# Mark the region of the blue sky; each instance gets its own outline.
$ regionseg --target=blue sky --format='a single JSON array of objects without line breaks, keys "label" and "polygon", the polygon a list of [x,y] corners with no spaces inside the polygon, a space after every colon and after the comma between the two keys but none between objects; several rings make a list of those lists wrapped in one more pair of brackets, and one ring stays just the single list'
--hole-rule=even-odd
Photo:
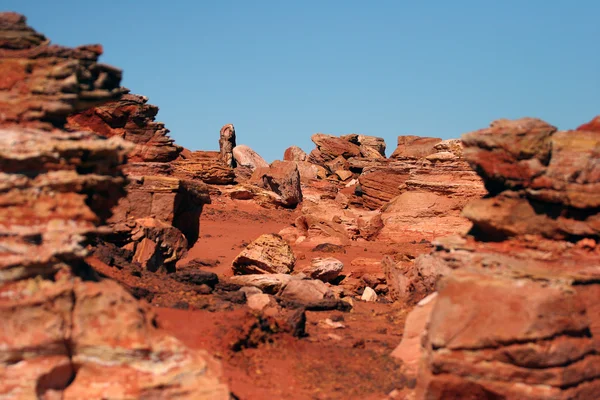
[{"label": "blue sky", "polygon": [[397,135],[411,134],[449,138],[487,126],[493,119],[532,116],[541,118],[563,129],[573,128],[600,113],[600,54],[598,50],[600,2],[596,0],[474,0],[386,1],[320,0],[140,1],[3,0],[3,9],[26,14],[29,24],[59,44],[71,46],[101,42],[106,52],[100,60],[124,69],[123,85],[150,98],[150,102],[160,107],[158,119],[166,123],[177,143],[193,150],[218,149],[218,131],[224,123],[235,123],[239,144],[248,144],[269,161],[282,157],[285,148],[296,143],[308,152],[314,147],[309,138],[315,132],[337,134],[360,133],[385,137],[389,155],[395,147]]}]

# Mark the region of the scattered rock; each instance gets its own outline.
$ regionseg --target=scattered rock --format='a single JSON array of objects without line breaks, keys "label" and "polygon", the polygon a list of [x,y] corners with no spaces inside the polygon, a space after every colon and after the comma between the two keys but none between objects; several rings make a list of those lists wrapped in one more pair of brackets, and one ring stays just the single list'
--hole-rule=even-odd
[{"label": "scattered rock", "polygon": [[373,302],[377,301],[378,296],[376,292],[371,288],[367,286],[368,287],[365,287],[364,291],[361,297],[361,300],[368,302]]},{"label": "scattered rock", "polygon": [[262,293],[260,294],[254,294],[247,298],[247,303],[248,307],[254,310],[260,311],[264,310],[267,306],[276,306],[277,304],[276,300],[272,296],[267,294]]},{"label": "scattered rock", "polygon": [[307,267],[300,270],[312,278],[320,280],[324,282],[330,282],[336,279],[340,274],[343,269],[343,263],[337,259],[329,257],[327,258],[316,258],[312,259],[310,266]]},{"label": "scattered rock", "polygon": [[333,294],[329,288],[321,280],[310,280],[292,279],[285,285],[279,295],[283,298],[289,300],[301,303],[306,303],[317,302],[321,300],[329,298],[329,299],[333,298]]},{"label": "scattered rock", "polygon": [[172,278],[180,282],[187,283],[195,285],[202,285],[204,284],[212,288],[213,288],[218,284],[219,280],[217,274],[212,272],[204,271],[193,269],[186,268],[177,270],[174,274],[170,274]]},{"label": "scattered rock", "polygon": [[364,288],[366,289],[365,290],[360,298],[363,301],[377,301],[377,293],[375,293],[375,291],[368,286]]},{"label": "scattered rock", "polygon": [[289,244],[282,239],[282,237],[276,234],[264,234],[251,243],[234,259],[232,267],[235,274],[266,274],[270,273],[279,274],[285,274],[289,273],[293,270],[296,260],[293,252]]},{"label": "scattered rock", "polygon": [[345,254],[346,252],[344,246],[330,243],[321,243],[313,248],[311,251],[315,252],[336,253],[341,253]]},{"label": "scattered rock", "polygon": [[229,278],[229,282],[241,286],[249,286],[257,288],[266,293],[271,294],[275,294],[279,292],[283,286],[285,286],[292,278],[292,276],[287,274],[251,274],[247,275],[237,275]]}]

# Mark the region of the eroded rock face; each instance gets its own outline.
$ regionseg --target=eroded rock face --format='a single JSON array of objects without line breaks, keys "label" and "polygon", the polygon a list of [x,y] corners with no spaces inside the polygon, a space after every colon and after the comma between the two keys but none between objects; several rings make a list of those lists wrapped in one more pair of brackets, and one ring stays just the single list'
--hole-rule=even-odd
[{"label": "eroded rock face", "polygon": [[0,103],[0,278],[0,344],[0,398],[139,398],[143,397],[225,399],[229,397],[227,387],[220,383],[217,363],[205,354],[188,350],[179,342],[154,328],[151,311],[114,282],[100,281],[83,259],[87,252],[85,247],[90,238],[106,230],[100,226],[110,214],[110,209],[124,193],[125,180],[120,168],[132,146],[118,137],[105,139],[89,132],[68,132],[63,130],[68,114],[112,98],[119,93],[120,71],[95,63],[101,51],[98,45],[71,49],[49,45],[45,37],[27,26],[24,17],[13,13],[0,13],[0,73],[7,84],[0,87],[0,96],[12,100]]},{"label": "eroded rock face", "polygon": [[[154,121],[159,108],[148,103],[146,97],[132,94],[126,89],[121,90],[125,93],[109,102],[69,116],[67,127],[72,130],[83,130],[93,132],[105,137],[121,137],[136,144],[128,155],[129,162],[123,169],[128,178],[127,196],[120,200],[109,222],[115,233],[107,238],[107,242],[97,247],[113,246],[113,251],[124,250],[129,256],[126,261],[138,264],[151,271],[161,270],[173,270],[177,262],[197,240],[199,232],[199,218],[204,204],[210,203],[209,188],[203,183],[232,183],[235,176],[232,169],[216,158],[207,161],[197,152],[185,151],[170,138],[164,124]],[[102,259],[109,264],[114,264],[110,259]]]},{"label": "eroded rock face", "polygon": [[129,89],[123,89],[124,94],[116,100],[94,107],[68,117],[67,129],[94,132],[106,137],[118,136],[137,145],[128,155],[128,161],[133,162],[167,162],[175,160],[183,149],[179,146],[175,145],[174,140],[168,136],[169,130],[160,122],[155,122],[155,118],[159,110],[157,106],[148,103],[147,97],[129,93]]},{"label": "eroded rock face", "polygon": [[547,399],[597,398],[600,394],[600,322],[597,301],[600,291],[600,237],[595,222],[598,218],[596,188],[600,181],[600,175],[596,173],[598,136],[589,130],[561,132],[543,121],[528,118],[514,121],[501,120],[493,123],[490,128],[467,134],[463,138],[465,156],[483,178],[490,193],[488,198],[475,201],[465,209],[465,215],[475,224],[470,235],[439,240],[430,260],[447,269],[437,284],[439,292],[426,329],[416,397],[429,399],[462,398]]}]

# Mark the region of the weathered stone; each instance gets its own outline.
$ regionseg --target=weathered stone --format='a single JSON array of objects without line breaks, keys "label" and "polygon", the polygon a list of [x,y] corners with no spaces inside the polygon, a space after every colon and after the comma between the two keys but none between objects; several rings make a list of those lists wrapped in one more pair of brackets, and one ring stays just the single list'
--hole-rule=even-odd
[{"label": "weathered stone", "polygon": [[422,158],[427,156],[436,152],[434,146],[442,141],[441,139],[437,138],[424,137],[409,135],[405,136],[398,136],[397,147],[390,157],[391,159],[408,158]]},{"label": "weathered stone", "polygon": [[220,132],[219,143],[219,147],[220,151],[219,156],[220,161],[228,167],[231,168],[235,167],[235,161],[233,153],[233,150],[236,146],[236,140],[235,129],[233,124],[226,124],[221,128]]},{"label": "weathered stone", "polygon": [[343,263],[337,259],[331,257],[323,258],[318,257],[311,260],[311,265],[299,270],[314,279],[318,279],[324,282],[330,282],[338,277],[343,269]]},{"label": "weathered stone", "polygon": [[235,160],[237,166],[247,167],[253,171],[257,168],[268,168],[269,164],[259,155],[254,150],[249,147],[245,145],[239,145],[233,148],[233,156]]},{"label": "weathered stone", "polygon": [[299,171],[295,162],[287,161],[276,161],[266,168],[261,167],[256,169],[248,182],[264,189],[270,190],[280,196],[283,206],[294,207],[303,200]]},{"label": "weathered stone", "polygon": [[361,296],[361,300],[364,301],[369,302],[373,302],[377,301],[378,297],[377,293],[372,288],[367,286],[364,290],[363,294]]},{"label": "weathered stone", "polygon": [[175,160],[183,149],[175,144],[173,139],[168,136],[169,130],[160,122],[155,122],[155,118],[158,112],[158,107],[147,103],[147,97],[129,93],[129,89],[123,89],[124,94],[115,100],[69,116],[67,129],[94,132],[106,137],[118,136],[132,142],[136,145],[128,155],[128,159],[133,162],[167,162]]},{"label": "weathered stone", "polygon": [[296,260],[293,252],[289,244],[282,239],[281,236],[274,234],[264,234],[248,245],[234,260],[232,266],[233,271],[237,274],[276,273],[289,273],[293,270]]},{"label": "weathered stone", "polygon": [[73,50],[53,45],[26,25],[24,17],[13,13],[0,13],[0,74],[3,78],[0,96],[11,101],[0,103],[0,274],[0,381],[0,397],[9,399],[92,398],[198,398],[229,399],[227,387],[219,382],[219,364],[203,352],[189,350],[178,341],[155,328],[150,311],[114,282],[109,280],[100,281],[84,259],[90,239],[107,231],[102,225],[110,215],[110,210],[124,193],[124,177],[120,168],[132,146],[117,136],[105,140],[89,132],[67,132],[63,130],[67,115],[114,98],[119,92],[120,70],[95,63],[102,50],[99,46],[84,46]]},{"label": "weathered stone", "polygon": [[279,292],[283,286],[285,286],[292,278],[292,276],[288,274],[250,274],[246,275],[236,275],[228,279],[230,282],[238,285],[255,287],[268,294],[275,294]]},{"label": "weathered stone", "polygon": [[283,160],[286,161],[306,161],[308,156],[307,155],[300,147],[296,146],[292,146],[285,150]]},{"label": "weathered stone", "polygon": [[284,286],[279,295],[283,298],[300,303],[306,303],[317,302],[324,299],[330,299],[334,297],[332,292],[322,281],[318,280],[296,279],[292,279]]}]

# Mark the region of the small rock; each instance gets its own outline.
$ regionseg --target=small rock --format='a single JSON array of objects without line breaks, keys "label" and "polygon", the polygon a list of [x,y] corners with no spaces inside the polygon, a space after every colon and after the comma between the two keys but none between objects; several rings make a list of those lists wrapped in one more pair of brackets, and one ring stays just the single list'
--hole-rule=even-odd
[{"label": "small rock", "polygon": [[376,302],[378,297],[376,292],[371,288],[370,287],[366,287],[361,297],[361,300],[368,302]]},{"label": "small rock", "polygon": [[330,282],[336,279],[339,275],[343,269],[343,264],[340,260],[330,257],[326,258],[314,258],[311,262],[310,266],[301,271],[307,274],[312,278],[320,280],[324,282]]},{"label": "small rock", "polygon": [[320,321],[319,320],[319,325],[326,328],[335,329],[341,329],[346,328],[344,324],[340,322],[335,322],[328,318],[325,319]]},{"label": "small rock", "polygon": [[241,288],[240,287],[239,291],[244,292],[247,298],[248,298],[253,295],[257,294],[261,294],[263,293],[262,290],[257,287],[253,286],[245,286]]},{"label": "small rock", "polygon": [[346,253],[346,251],[343,246],[330,243],[321,243],[313,248],[312,251],[315,252],[340,253]]},{"label": "small rock", "polygon": [[292,276],[285,274],[251,274],[247,275],[240,275],[229,278],[230,283],[242,286],[250,286],[255,287],[268,294],[274,294],[280,291],[282,287],[292,279]]},{"label": "small rock", "polygon": [[328,298],[333,298],[333,294],[329,288],[322,281],[316,280],[298,280],[294,279],[287,283],[281,292],[281,297],[302,303],[308,303],[317,301]]},{"label": "small rock", "polygon": [[270,295],[261,293],[262,294],[254,294],[247,297],[247,303],[248,307],[254,310],[261,311],[270,305],[276,305],[276,301]]}]

